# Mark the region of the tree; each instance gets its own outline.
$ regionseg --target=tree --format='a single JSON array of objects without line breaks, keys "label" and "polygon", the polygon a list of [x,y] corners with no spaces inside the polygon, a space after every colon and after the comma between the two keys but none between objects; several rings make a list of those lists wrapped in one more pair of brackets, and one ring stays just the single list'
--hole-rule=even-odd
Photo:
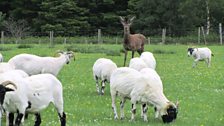
[{"label": "tree", "polygon": [[5,18],[5,13],[4,15],[1,11],[0,13],[0,29],[2,29],[3,22]]},{"label": "tree", "polygon": [[27,22],[24,20],[14,20],[11,16],[9,19],[3,22],[3,24],[6,29],[6,31],[7,31],[13,36],[11,37],[15,37],[16,41],[16,45],[20,39],[25,36],[27,32],[30,28],[27,26]]},{"label": "tree", "polygon": [[77,32],[81,30],[85,29],[89,27],[89,25],[86,19],[88,18],[84,15],[87,15],[88,11],[88,10],[84,8],[78,7],[75,1],[71,0],[65,0],[57,1],[47,0],[43,2],[40,4],[41,10],[39,13],[38,20],[35,21],[35,23],[39,25],[42,32],[43,31],[48,31],[52,30],[57,31],[61,31],[66,33],[70,33]]}]

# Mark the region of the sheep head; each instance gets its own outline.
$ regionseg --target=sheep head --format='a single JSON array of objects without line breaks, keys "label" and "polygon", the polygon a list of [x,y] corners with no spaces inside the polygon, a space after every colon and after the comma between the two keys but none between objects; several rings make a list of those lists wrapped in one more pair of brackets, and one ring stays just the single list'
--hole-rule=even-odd
[{"label": "sheep head", "polygon": [[6,86],[13,86],[16,90],[17,88],[17,87],[13,82],[9,81],[6,81],[0,84],[0,103],[3,104],[6,92],[13,91],[15,90],[9,87]]},{"label": "sheep head", "polygon": [[188,51],[188,56],[191,56],[194,50],[194,48],[188,48],[187,53]]},{"label": "sheep head", "polygon": [[178,103],[177,101],[176,105],[170,102],[169,102],[167,106],[166,107],[166,114],[164,115],[162,115],[162,119],[164,123],[169,123],[176,119],[177,118],[178,108]]}]

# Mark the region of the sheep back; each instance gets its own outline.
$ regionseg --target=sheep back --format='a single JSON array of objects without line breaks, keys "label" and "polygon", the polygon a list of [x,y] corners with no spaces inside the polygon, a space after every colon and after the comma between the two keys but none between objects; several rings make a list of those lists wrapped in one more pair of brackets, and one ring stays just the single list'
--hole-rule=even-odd
[{"label": "sheep back", "polygon": [[117,67],[117,66],[112,60],[104,58],[101,58],[97,60],[96,61],[93,66],[93,73],[94,79],[96,79],[95,77],[96,75],[99,79],[104,80],[108,80],[106,81],[110,82],[110,77],[112,73]]},{"label": "sheep back", "polygon": [[156,61],[152,53],[150,52],[143,52],[140,57],[147,65],[149,68],[155,69],[156,67]]}]

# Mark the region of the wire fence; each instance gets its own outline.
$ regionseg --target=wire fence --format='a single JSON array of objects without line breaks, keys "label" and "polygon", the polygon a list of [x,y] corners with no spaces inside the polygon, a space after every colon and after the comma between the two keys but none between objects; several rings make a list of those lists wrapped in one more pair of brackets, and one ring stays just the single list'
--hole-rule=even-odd
[{"label": "wire fence", "polygon": [[[88,31],[70,32],[55,31],[41,32],[27,32],[22,35],[19,37],[13,37],[10,33],[5,31],[1,31],[1,44],[73,44],[77,43],[94,44],[99,44],[97,43],[106,44],[121,44],[123,41],[123,31],[118,32],[111,34],[100,29],[89,31]],[[209,35],[205,35],[205,33],[203,33],[203,29],[199,28],[198,29],[185,31],[178,31],[181,33],[181,32],[188,33],[187,35],[183,34],[177,35],[179,36],[174,35],[169,30],[159,29],[155,32],[153,34],[148,31],[144,31],[142,34],[146,36],[148,45],[149,44],[202,44],[221,44],[222,46],[222,39],[223,33],[221,28],[221,32],[218,28],[210,30],[210,31]]]}]

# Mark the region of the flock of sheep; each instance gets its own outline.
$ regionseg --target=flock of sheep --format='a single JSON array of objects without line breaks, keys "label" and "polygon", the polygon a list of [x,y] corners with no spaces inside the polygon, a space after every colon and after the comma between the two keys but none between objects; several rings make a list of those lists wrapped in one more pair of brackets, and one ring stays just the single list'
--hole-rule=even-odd
[{"label": "flock of sheep", "polygon": [[[163,86],[162,81],[156,70],[156,60],[151,52],[143,52],[145,39],[144,35],[140,34],[130,34],[130,27],[135,17],[130,19],[119,17],[124,28],[124,40],[123,44],[125,52],[124,65],[125,66],[127,55],[127,51],[132,51],[132,59],[130,60],[129,67],[118,67],[111,59],[101,58],[96,61],[93,66],[93,76],[96,83],[96,89],[99,94],[104,94],[105,85],[106,81],[110,83],[110,91],[112,103],[112,107],[114,115],[114,119],[118,119],[117,109],[115,103],[117,95],[121,97],[120,108],[120,119],[124,119],[124,106],[126,99],[130,99],[132,105],[131,110],[132,113],[131,120],[135,120],[136,108],[136,104],[141,103],[141,115],[144,121],[147,121],[147,114],[148,106],[153,106],[155,110],[155,117],[157,118],[161,117],[164,123],[169,123],[177,118],[178,108],[178,102],[174,103],[167,99],[163,92]],[[59,51],[59,57],[42,57],[30,54],[20,54],[13,57],[7,62],[3,62],[3,57],[0,53],[0,126],[1,124],[1,118],[3,113],[6,112],[7,118],[7,125],[12,126],[19,126],[24,120],[25,114],[32,113],[36,115],[35,126],[39,126],[41,123],[40,111],[44,109],[52,102],[56,108],[62,126],[66,126],[66,115],[63,106],[63,91],[61,82],[57,79],[57,75],[64,65],[69,63],[74,56],[73,52],[69,51],[65,52]],[[210,68],[212,52],[207,48],[188,48],[188,55],[194,57],[193,67],[196,67],[198,61],[204,60]],[[134,57],[135,50],[139,53],[140,57]],[[14,120],[14,114],[17,113],[17,116]],[[101,80],[101,88],[99,85]]]},{"label": "flock of sheep", "polygon": [[[2,62],[0,64],[0,105],[1,103],[0,110],[0,119],[2,116],[3,112],[6,112],[7,118],[7,125],[12,126],[19,126],[24,120],[25,114],[30,113],[35,114],[36,119],[35,126],[40,126],[41,120],[40,111],[44,109],[52,102],[58,113],[61,122],[61,126],[66,126],[66,115],[64,111],[63,104],[63,91],[61,82],[56,77],[58,73],[64,65],[69,63],[74,56],[73,52],[70,51],[66,52],[61,51],[57,53],[61,56],[57,57],[40,57],[35,55],[29,54],[20,54],[13,57],[7,62]],[[17,116],[14,120],[14,113],[17,113]],[[3,61],[2,54],[0,58]]]},{"label": "flock of sheep", "polygon": [[[7,118],[7,125],[12,126],[14,125],[19,126],[24,120],[24,116],[28,113],[35,114],[36,118],[35,123],[36,126],[40,125],[41,121],[40,111],[44,109],[52,102],[56,109],[61,122],[61,126],[66,126],[66,115],[63,106],[63,91],[61,82],[57,79],[57,75],[64,65],[69,63],[74,56],[73,52],[69,51],[66,52],[58,51],[59,57],[42,57],[30,54],[20,54],[13,57],[7,62],[3,62],[3,56],[0,54],[0,108],[0,119],[5,111],[6,112]],[[156,60],[151,52],[143,52],[140,56],[131,59],[128,67],[118,67],[112,60],[104,58],[99,58],[93,65],[93,75],[96,82],[96,89],[98,93],[103,95],[106,81],[110,83],[110,91],[112,103],[112,107],[114,115],[114,119],[118,119],[115,101],[117,96],[121,96],[120,109],[120,118],[124,119],[124,106],[126,99],[130,99],[132,106],[131,112],[132,112],[131,120],[135,120],[136,108],[136,104],[141,103],[141,115],[144,121],[147,121],[147,114],[148,106],[153,106],[155,110],[155,118],[161,117],[164,123],[168,123],[171,122],[177,118],[178,108],[178,102],[175,104],[167,99],[163,92],[163,86],[162,81],[156,70]],[[198,61],[205,60],[209,68],[212,54],[210,49],[206,48],[188,48],[188,55],[194,57],[193,67],[196,67]],[[14,114],[17,113],[17,116],[14,120]],[[101,88],[99,85],[101,80]]]},{"label": "flock of sheep", "polygon": [[[114,119],[118,119],[117,109],[115,103],[117,95],[121,97],[120,107],[120,119],[124,119],[124,104],[126,99],[130,99],[132,106],[131,112],[132,112],[131,120],[135,120],[136,108],[136,104],[139,103],[141,104],[141,116],[145,122],[147,119],[147,114],[148,106],[153,106],[155,109],[155,118],[161,117],[164,123],[169,123],[177,118],[178,108],[178,101],[175,104],[167,99],[163,92],[163,86],[162,81],[160,77],[156,71],[156,60],[151,52],[143,52],[140,57],[136,57],[131,59],[128,67],[122,67],[118,68],[116,64],[112,60],[104,58],[100,58],[94,63],[93,68],[93,76],[96,82],[96,89],[99,94],[104,94],[105,82],[110,82],[110,91],[112,103],[112,107],[114,114]],[[206,48],[188,48],[188,56],[193,56],[194,60],[195,59],[192,67],[196,66],[198,61],[205,61],[210,68],[211,58],[212,54],[210,48],[204,47]],[[99,87],[99,81],[101,81],[102,88]]]}]

